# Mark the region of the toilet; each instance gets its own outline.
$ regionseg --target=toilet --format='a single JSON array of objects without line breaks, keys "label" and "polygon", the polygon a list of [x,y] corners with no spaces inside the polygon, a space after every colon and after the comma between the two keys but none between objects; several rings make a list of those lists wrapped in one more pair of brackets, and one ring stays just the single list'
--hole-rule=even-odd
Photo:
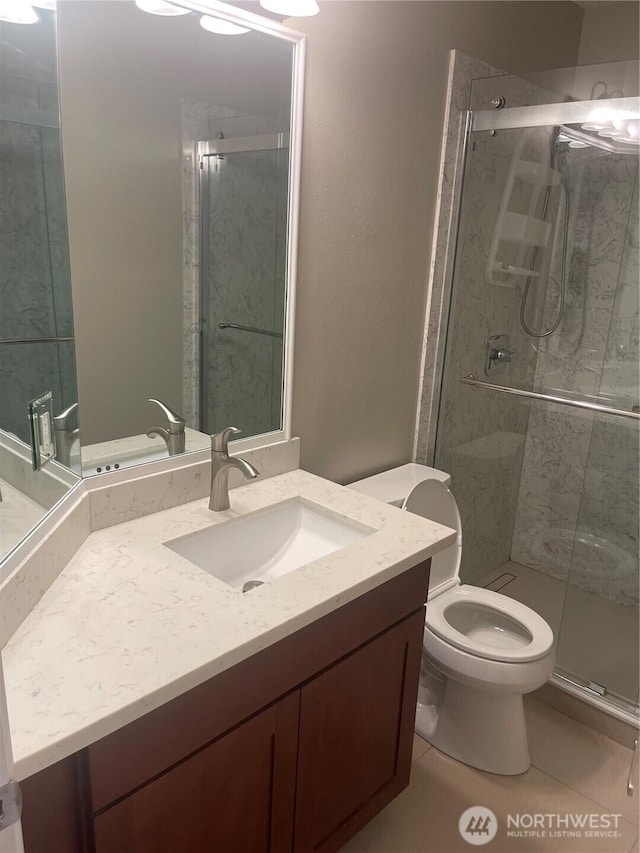
[{"label": "toilet", "polygon": [[530,764],[522,696],[542,686],[554,671],[555,657],[553,632],[545,620],[528,607],[500,593],[461,583],[459,575],[462,551],[461,519],[456,502],[449,488],[451,478],[445,473],[429,467],[411,463],[351,484],[351,488],[457,530],[457,541],[432,558],[423,643],[423,655],[415,727],[417,733],[441,751],[466,764],[494,774],[513,775],[525,772]]}]

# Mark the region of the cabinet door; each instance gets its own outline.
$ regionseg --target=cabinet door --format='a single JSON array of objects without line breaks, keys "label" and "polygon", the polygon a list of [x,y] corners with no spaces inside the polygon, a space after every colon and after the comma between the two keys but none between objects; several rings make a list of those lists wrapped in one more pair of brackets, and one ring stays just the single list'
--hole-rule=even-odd
[{"label": "cabinet door", "polygon": [[260,713],[94,818],[95,853],[226,853],[260,853],[264,851],[290,851],[292,847],[293,808],[295,793],[295,770],[298,724],[299,690],[291,694]]},{"label": "cabinet door", "polygon": [[294,850],[298,853],[336,851],[408,784],[425,612],[421,609],[348,656],[303,687],[301,691],[297,793]]}]

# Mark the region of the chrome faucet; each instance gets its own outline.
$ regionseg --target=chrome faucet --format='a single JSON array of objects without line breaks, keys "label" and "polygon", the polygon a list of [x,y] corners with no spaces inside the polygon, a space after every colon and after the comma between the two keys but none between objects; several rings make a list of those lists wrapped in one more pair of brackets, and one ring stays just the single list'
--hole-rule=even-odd
[{"label": "chrome faucet", "polygon": [[228,479],[230,471],[234,468],[238,469],[247,479],[255,479],[259,473],[250,463],[239,457],[229,457],[228,452],[228,441],[230,435],[239,433],[242,431],[234,427],[228,427],[221,432],[211,436],[212,465],[211,470],[211,483],[209,509],[215,512],[230,509]]},{"label": "chrome faucet", "polygon": [[56,452],[55,457],[58,462],[66,467],[70,467],[71,450],[74,442],[79,437],[79,428],[69,430],[69,417],[79,407],[76,401],[57,415],[53,417],[53,422]]},{"label": "chrome faucet", "polygon": [[158,436],[162,437],[166,444],[168,452],[170,456],[183,453],[185,452],[185,420],[174,412],[165,404],[160,400],[153,398],[149,398],[149,402],[156,404],[163,412],[167,417],[169,428],[156,427],[147,432],[147,437],[152,438]]}]

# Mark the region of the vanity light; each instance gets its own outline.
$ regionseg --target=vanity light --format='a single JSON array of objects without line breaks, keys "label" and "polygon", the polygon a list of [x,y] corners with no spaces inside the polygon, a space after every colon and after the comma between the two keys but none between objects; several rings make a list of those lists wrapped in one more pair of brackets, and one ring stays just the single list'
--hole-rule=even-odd
[{"label": "vanity light", "polygon": [[231,22],[211,16],[205,15],[200,18],[200,26],[206,30],[217,34],[228,35],[235,35],[249,32],[249,29],[235,24]]},{"label": "vanity light", "polygon": [[143,11],[153,14],[163,16],[176,16],[190,14],[191,10],[180,7],[168,2],[164,2],[164,0],[135,0],[135,5]]},{"label": "vanity light", "polygon": [[24,0],[0,0],[0,21],[18,24],[31,24],[38,22],[38,17],[32,6]]},{"label": "vanity light", "polygon": [[639,116],[635,113],[625,110],[618,110],[607,108],[599,108],[594,110],[582,127],[584,131],[596,132],[598,136],[611,139],[629,144],[638,144]]},{"label": "vanity light", "polygon": [[313,16],[319,13],[319,7],[316,0],[260,0],[260,5],[266,10],[281,15],[289,17],[304,17]]}]

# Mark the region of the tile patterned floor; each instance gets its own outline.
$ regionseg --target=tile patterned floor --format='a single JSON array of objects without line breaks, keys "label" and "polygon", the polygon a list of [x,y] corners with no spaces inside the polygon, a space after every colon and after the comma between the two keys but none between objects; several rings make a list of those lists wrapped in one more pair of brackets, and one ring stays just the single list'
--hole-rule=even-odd
[{"label": "tile patterned floor", "polygon": [[[638,779],[634,798],[626,796],[626,786],[631,760],[630,750],[531,698],[526,698],[526,709],[532,764],[529,770],[520,776],[506,777],[489,774],[468,767],[444,755],[416,736],[414,740],[412,778],[408,788],[342,849],[344,853],[462,853],[476,849],[498,853],[638,853]],[[588,815],[619,815],[613,836],[570,837],[554,835],[547,829],[545,836],[511,837],[507,836],[507,818],[531,814]],[[494,838],[482,847],[469,844],[459,833],[458,822],[465,809],[478,805],[485,806],[496,814],[499,829]]]}]

